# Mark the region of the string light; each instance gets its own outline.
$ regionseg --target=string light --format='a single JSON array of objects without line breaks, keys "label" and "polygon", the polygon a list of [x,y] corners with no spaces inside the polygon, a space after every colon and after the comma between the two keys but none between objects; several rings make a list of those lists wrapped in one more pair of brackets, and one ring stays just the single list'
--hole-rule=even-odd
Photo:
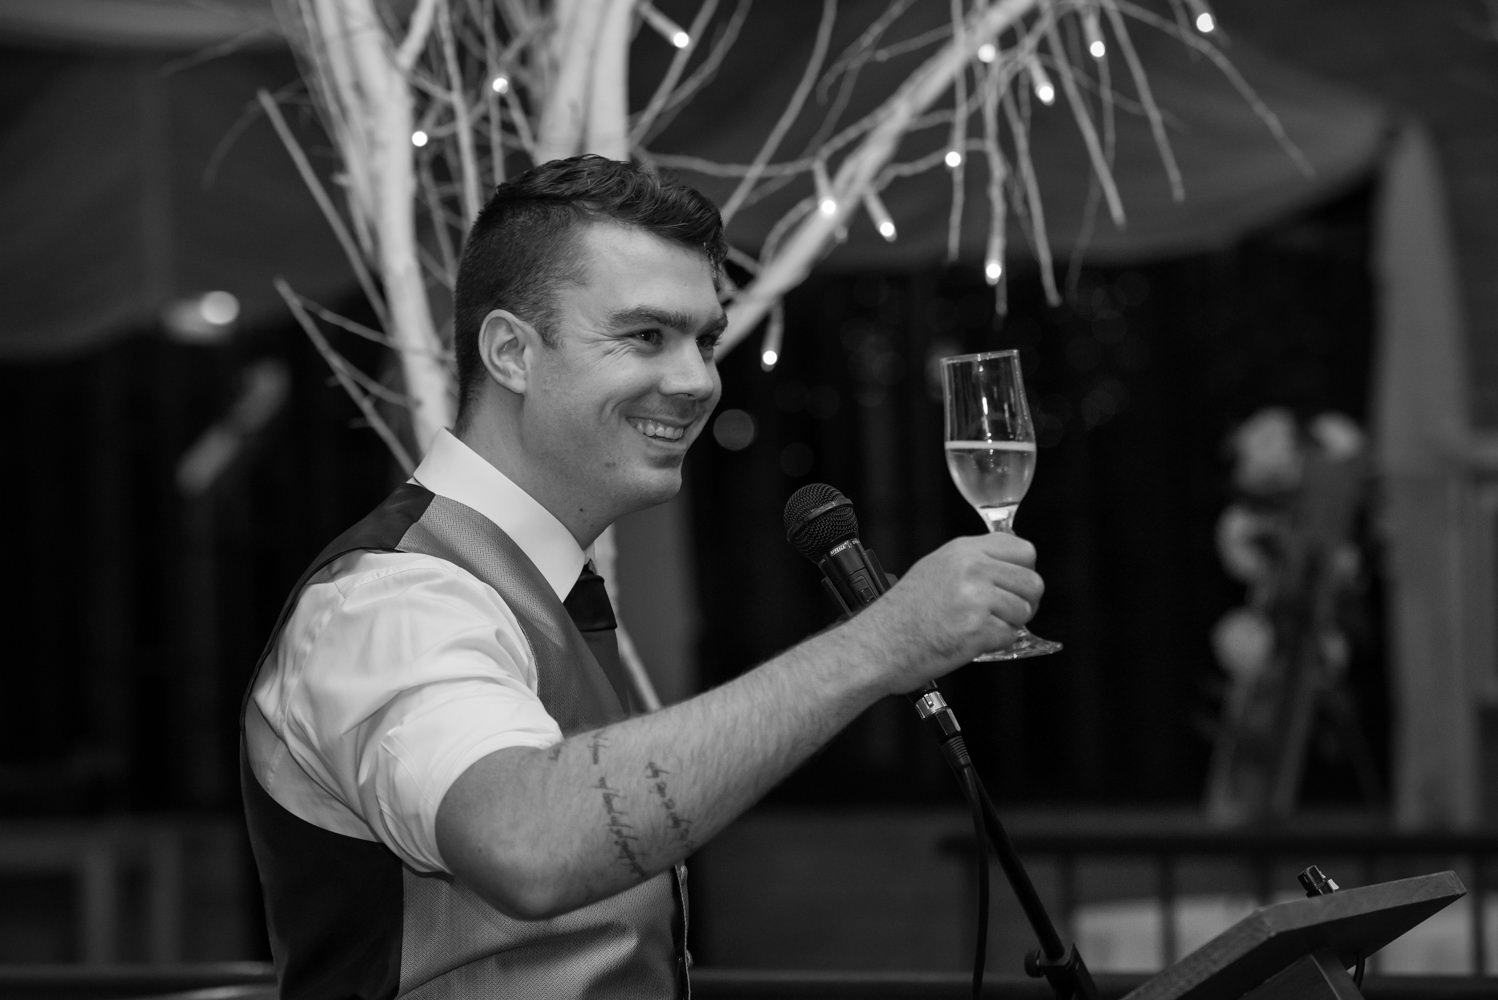
[{"label": "string light", "polygon": [[427,145],[429,141],[429,136],[424,130],[418,129],[411,134],[411,141],[414,146],[419,147],[423,147]]},{"label": "string light", "polygon": [[766,372],[772,371],[779,360],[784,331],[784,307],[777,305],[770,313],[767,329],[761,348],[761,369]]},{"label": "string light", "polygon": [[227,340],[241,311],[238,298],[228,291],[216,290],[197,296],[182,298],[168,305],[161,314],[164,330],[174,339],[185,342],[200,343],[214,343]]},{"label": "string light", "polygon": [[954,169],[961,165],[963,158],[962,154],[959,150],[951,149],[945,154],[944,161],[948,167]]},{"label": "string light", "polygon": [[1215,18],[1207,6],[1204,0],[1185,0],[1190,8],[1193,15],[1195,27],[1203,34],[1211,33],[1216,27]]},{"label": "string light", "polygon": [[1055,102],[1056,96],[1055,88],[1043,67],[1037,59],[1032,58],[1027,65],[1035,95],[1044,105],[1051,105]]},{"label": "string light", "polygon": [[887,210],[875,191],[871,189],[864,194],[863,201],[864,205],[875,225],[876,230],[887,241],[893,242],[896,237],[896,227]]},{"label": "string light", "polygon": [[648,3],[641,3],[638,8],[645,19],[657,32],[671,44],[677,48],[686,48],[691,42],[690,35],[673,21]]},{"label": "string light", "polygon": [[1095,59],[1103,59],[1106,54],[1106,45],[1102,36],[1099,11],[1095,8],[1089,8],[1083,14],[1083,25],[1089,54]]},{"label": "string light", "polygon": [[206,292],[199,301],[199,308],[202,316],[207,322],[217,325],[227,325],[232,323],[238,318],[240,311],[239,299],[230,292],[219,290]]},{"label": "string light", "polygon": [[984,63],[993,63],[997,57],[997,47],[992,43],[983,43],[977,50],[977,58]]},{"label": "string light", "polygon": [[510,85],[508,78],[501,74],[494,77],[491,81],[491,90],[496,94],[502,95],[508,92]]},{"label": "string light", "polygon": [[831,183],[824,164],[818,160],[813,162],[812,169],[818,202],[818,210],[823,216],[831,217],[837,214],[838,204],[833,194]]},{"label": "string light", "polygon": [[1003,276],[1004,270],[1003,264],[1005,232],[1005,220],[1001,216],[993,219],[988,238],[985,256],[984,271],[985,279],[990,286],[997,286]]}]

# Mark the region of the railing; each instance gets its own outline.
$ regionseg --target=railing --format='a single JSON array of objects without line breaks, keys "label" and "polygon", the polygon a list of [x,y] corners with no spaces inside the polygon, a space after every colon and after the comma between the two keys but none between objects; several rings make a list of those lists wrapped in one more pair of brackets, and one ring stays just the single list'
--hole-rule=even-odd
[{"label": "railing", "polygon": [[[1372,829],[1254,829],[1170,831],[1100,827],[1094,831],[1081,830],[1075,822],[1051,826],[1025,825],[1009,835],[1058,928],[1075,935],[1079,924],[1099,902],[1133,897],[1152,911],[1159,934],[1159,967],[1173,963],[1185,953],[1177,920],[1183,903],[1192,897],[1238,895],[1252,907],[1299,895],[1296,874],[1314,863],[1345,888],[1448,870],[1456,872],[1468,892],[1452,909],[1466,912],[1466,967],[1443,970],[1454,973],[1498,973],[1498,956],[1490,935],[1492,880],[1498,856],[1498,831],[1463,833],[1401,833]],[[943,842],[942,851],[972,857],[972,840],[958,837]],[[1120,881],[1131,886],[1148,883],[1142,894],[1120,886]],[[995,865],[993,878],[1002,879]]]},{"label": "railing", "polygon": [[[124,969],[43,968],[0,970],[0,1000],[276,1000],[274,985],[267,967],[210,964],[197,966]],[[969,977],[955,973],[877,973],[699,969],[692,975],[695,1000],[969,1000],[972,995]],[[1492,1000],[1498,987],[1498,980],[1480,977],[1367,977],[1361,988],[1365,1000]],[[1050,988],[1041,981],[1002,976],[986,977],[981,996],[987,1000],[1054,1000]],[[1120,1000],[1145,980],[1144,975],[1097,975],[1100,1000]]]}]

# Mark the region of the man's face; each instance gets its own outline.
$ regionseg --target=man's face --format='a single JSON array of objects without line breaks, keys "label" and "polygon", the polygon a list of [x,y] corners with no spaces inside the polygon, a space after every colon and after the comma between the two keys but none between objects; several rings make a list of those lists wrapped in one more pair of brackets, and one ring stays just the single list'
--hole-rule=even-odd
[{"label": "man's face", "polygon": [[563,284],[556,293],[552,347],[539,346],[531,355],[522,416],[525,447],[537,478],[530,487],[570,528],[600,528],[626,513],[666,501],[680,490],[684,455],[702,429],[719,398],[722,384],[712,355],[725,321],[706,256],[639,230],[613,224],[593,224],[579,239],[586,276],[584,285]]}]

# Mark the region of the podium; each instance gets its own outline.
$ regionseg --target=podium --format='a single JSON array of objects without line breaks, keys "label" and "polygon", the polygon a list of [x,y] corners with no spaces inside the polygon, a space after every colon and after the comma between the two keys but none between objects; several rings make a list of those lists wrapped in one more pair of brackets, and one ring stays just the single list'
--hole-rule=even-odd
[{"label": "podium", "polygon": [[1361,1000],[1362,992],[1347,970],[1467,892],[1454,872],[1449,871],[1359,887],[1263,906],[1127,994],[1123,1000]]}]

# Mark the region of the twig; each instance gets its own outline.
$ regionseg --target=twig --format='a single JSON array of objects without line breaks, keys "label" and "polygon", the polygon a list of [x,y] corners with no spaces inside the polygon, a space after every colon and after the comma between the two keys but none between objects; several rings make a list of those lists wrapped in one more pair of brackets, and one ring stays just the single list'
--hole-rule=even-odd
[{"label": "twig", "polygon": [[766,163],[798,115],[812,89],[826,55],[836,14],[836,0],[823,0],[822,14],[813,48],[790,100],[758,151],[749,171],[726,200],[720,211],[725,223],[730,220],[752,190],[761,170],[761,166]]},{"label": "twig", "polygon": [[1007,92],[1001,102],[1016,145],[1016,157],[1025,191],[1030,223],[1029,230],[1040,267],[1042,282],[1048,302],[1051,306],[1060,305],[1061,299],[1053,273],[1053,261],[1045,224],[1043,206],[1029,145],[1029,133],[1016,108],[1012,92]]},{"label": "twig", "polygon": [[412,15],[406,36],[395,55],[395,62],[403,73],[408,73],[414,65],[426,43],[439,3],[445,8],[447,4],[441,0],[418,0],[417,6]]},{"label": "twig", "polygon": [[1216,46],[1200,37],[1188,27],[1173,26],[1149,11],[1131,3],[1119,3],[1119,7],[1138,20],[1177,38],[1209,59],[1256,114],[1305,176],[1314,176],[1315,168],[1284,130],[1282,122]]},{"label": "twig", "polygon": [[[949,148],[957,154],[957,161],[950,165],[951,196],[947,232],[947,261],[956,261],[959,254],[961,228],[965,198],[965,156],[967,115],[964,110],[966,103],[967,70],[965,65],[954,74],[954,110]],[[964,22],[962,0],[950,0],[953,45],[961,52],[968,49]]]},{"label": "twig", "polygon": [[476,218],[481,206],[479,191],[477,156],[472,135],[467,99],[463,91],[462,78],[455,48],[449,3],[442,3],[438,21],[439,35],[449,83],[448,97],[452,107],[459,154],[459,170],[465,226]]},{"label": "twig", "polygon": [[713,79],[725,55],[732,47],[752,5],[752,0],[740,0],[729,20],[709,48],[706,56],[685,82],[676,88],[665,105],[661,108],[652,124],[651,132],[634,139],[635,145],[648,141],[652,134],[657,134],[667,126],[681,107]]},{"label": "twig", "polygon": [[698,42],[717,8],[717,0],[706,0],[699,9],[689,30],[689,45],[676,51],[664,75],[658,84],[644,110],[637,116],[629,138],[631,147],[639,144],[650,132],[657,117],[665,107],[675,89]]},{"label": "twig", "polygon": [[[990,235],[984,265],[986,269],[990,258],[1003,266],[1007,236],[1007,207],[1005,190],[1008,168],[1000,147],[998,115],[999,95],[1004,82],[996,60],[988,75],[987,85],[982,92],[981,108],[983,129],[982,143],[989,170],[988,190]],[[995,289],[995,309],[1002,316],[1007,310],[1007,279],[1002,270],[996,278],[992,279]]]},{"label": "twig", "polygon": [[1134,83],[1160,155],[1171,189],[1173,200],[1179,202],[1184,199],[1185,191],[1179,167],[1164,127],[1162,116],[1142,64],[1134,47],[1125,21],[1114,0],[1100,0],[1114,29],[1120,50]]},{"label": "twig", "polygon": [[1105,155],[1094,124],[1087,111],[1084,99],[1079,91],[1070,62],[1063,50],[1054,18],[1043,19],[1041,28],[1054,61],[1056,71],[1089,155],[1096,176],[1101,186],[1115,226],[1122,228],[1126,223],[1124,210],[1108,159]]},{"label": "twig", "polygon": [[348,364],[331,346],[303,307],[300,300],[283,278],[277,277],[273,283],[292,313],[309,337],[351,399],[378,435],[407,475],[414,472],[415,464],[398,437],[370,402],[368,395],[360,390],[348,373]]},{"label": "twig", "polygon": [[319,208],[343,251],[361,289],[382,325],[388,326],[389,316],[383,299],[359,249],[322,185],[300,145],[282,117],[279,107],[262,88],[257,95],[260,102],[314,200]]}]

